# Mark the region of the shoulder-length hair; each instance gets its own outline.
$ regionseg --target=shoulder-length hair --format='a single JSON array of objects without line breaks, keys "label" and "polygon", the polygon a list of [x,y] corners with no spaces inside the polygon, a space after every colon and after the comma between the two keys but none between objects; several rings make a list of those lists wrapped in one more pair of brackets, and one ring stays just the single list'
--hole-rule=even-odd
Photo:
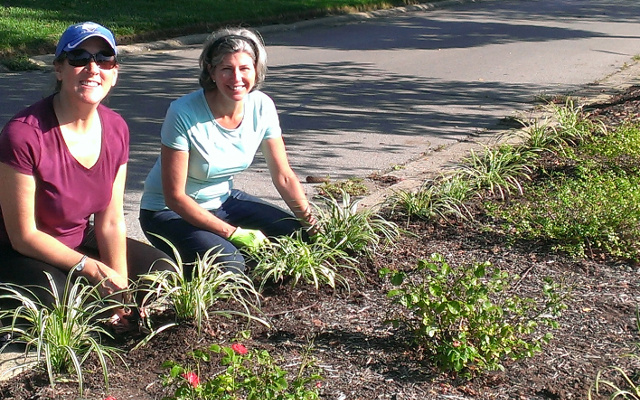
[{"label": "shoulder-length hair", "polygon": [[204,44],[202,52],[199,59],[200,72],[199,83],[206,91],[216,89],[216,85],[211,76],[210,70],[216,67],[226,55],[238,52],[244,52],[250,55],[253,59],[256,72],[256,77],[254,86],[252,90],[259,89],[264,81],[267,69],[267,57],[264,43],[260,35],[255,31],[243,28],[224,28],[213,33]]}]

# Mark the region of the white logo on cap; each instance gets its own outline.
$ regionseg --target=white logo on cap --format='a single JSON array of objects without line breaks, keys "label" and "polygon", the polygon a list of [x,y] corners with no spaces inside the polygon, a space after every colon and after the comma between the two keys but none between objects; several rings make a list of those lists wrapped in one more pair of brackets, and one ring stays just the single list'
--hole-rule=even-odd
[{"label": "white logo on cap", "polygon": [[81,29],[85,32],[93,32],[97,30],[98,29],[98,25],[94,23],[83,23],[81,27]]}]

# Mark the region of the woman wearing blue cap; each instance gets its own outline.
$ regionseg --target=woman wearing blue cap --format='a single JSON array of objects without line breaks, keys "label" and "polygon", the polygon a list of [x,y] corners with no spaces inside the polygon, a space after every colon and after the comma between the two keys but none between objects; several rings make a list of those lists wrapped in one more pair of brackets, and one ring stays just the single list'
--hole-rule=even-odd
[{"label": "woman wearing blue cap", "polygon": [[[154,233],[168,239],[178,250],[183,260],[191,262],[212,248],[220,252],[217,262],[224,263],[228,269],[245,270],[244,259],[238,249],[255,246],[273,236],[289,235],[301,229],[303,225],[312,226],[315,222],[303,189],[288,161],[275,104],[266,94],[258,90],[266,76],[266,52],[262,39],[253,31],[241,27],[217,30],[204,45],[200,58],[200,89],[173,102],[170,106],[161,130],[161,155],[147,177],[141,204],[140,223],[149,241],[167,252],[170,251],[165,243],[149,233]],[[249,167],[258,149],[264,154],[273,183],[292,213],[288,212],[233,187],[233,176]]]},{"label": "woman wearing blue cap", "polygon": [[[0,135],[0,282],[50,288],[44,270],[52,275],[60,294],[63,290],[67,275],[72,270],[95,284],[101,283],[101,295],[108,295],[128,287],[129,280],[153,268],[169,268],[169,264],[159,260],[167,256],[149,245],[126,238],[126,228],[123,209],[123,199],[129,148],[129,130],[121,116],[101,104],[118,79],[117,48],[113,34],[103,26],[90,22],[70,26],[63,34],[56,48],[54,66],[57,84],[55,93],[18,113],[5,126]],[[115,326],[127,327],[126,312],[118,309],[113,319]],[[34,292],[45,304],[53,301],[44,289]]]}]

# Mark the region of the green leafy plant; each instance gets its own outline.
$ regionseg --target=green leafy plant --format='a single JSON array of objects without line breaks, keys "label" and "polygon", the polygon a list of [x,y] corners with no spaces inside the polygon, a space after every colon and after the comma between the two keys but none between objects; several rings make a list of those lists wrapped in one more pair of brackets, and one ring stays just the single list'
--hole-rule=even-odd
[{"label": "green leafy plant", "polygon": [[471,196],[472,188],[460,173],[449,176],[441,176],[440,178],[425,181],[418,190],[414,192],[408,191],[398,191],[393,194],[388,201],[392,213],[405,215],[409,218],[416,218],[427,220],[456,218],[465,219],[473,217],[464,202]]},{"label": "green leafy plant", "polygon": [[433,254],[430,261],[421,260],[412,275],[399,271],[381,270],[381,274],[389,276],[391,283],[398,287],[387,292],[389,297],[412,313],[412,317],[401,316],[392,320],[396,326],[406,325],[412,333],[415,342],[424,348],[441,369],[453,371],[470,376],[489,370],[502,369],[502,359],[507,358],[516,359],[533,356],[552,337],[550,332],[542,333],[540,327],[557,328],[556,318],[565,307],[558,285],[546,279],[542,290],[546,301],[538,305],[533,299],[523,298],[509,292],[510,282],[508,273],[495,269],[487,262],[452,268],[441,255]]},{"label": "green leafy plant", "polygon": [[326,246],[344,251],[355,255],[364,253],[370,255],[375,252],[380,245],[393,243],[400,236],[400,228],[394,223],[387,220],[373,208],[363,209],[358,210],[359,200],[352,201],[349,193],[341,190],[340,201],[334,197],[323,198],[323,204],[314,206],[318,222],[317,226],[318,230],[316,240]]},{"label": "green leafy plant", "polygon": [[[240,315],[267,325],[268,323],[254,314],[259,308],[260,295],[254,286],[252,281],[246,275],[225,269],[225,264],[214,262],[220,253],[211,248],[202,257],[198,257],[193,266],[192,278],[188,280],[184,272],[185,266],[175,248],[177,263],[168,260],[173,266],[174,270],[156,271],[140,276],[141,289],[138,290],[143,293],[142,307],[149,311],[162,310],[168,307],[174,311],[178,321],[192,321],[200,332],[204,320],[209,319],[210,315],[215,314],[228,316],[233,315]],[[227,309],[212,309],[223,302],[232,302],[240,306],[244,312]]]},{"label": "green leafy plant", "polygon": [[578,176],[559,178],[531,190],[526,201],[514,203],[502,209],[490,208],[490,214],[502,220],[506,230],[514,237],[548,242],[556,249],[577,257],[591,256],[596,252],[605,252],[617,257],[634,260],[640,259],[640,246],[638,239],[640,232],[640,210],[637,205],[640,200],[640,177],[612,171],[604,171],[576,168]]},{"label": "green leafy plant", "polygon": [[317,290],[320,285],[326,284],[333,288],[339,283],[348,288],[348,281],[338,270],[348,268],[360,273],[354,266],[355,260],[344,251],[331,246],[320,238],[310,243],[305,242],[298,233],[298,235],[273,238],[271,242],[258,248],[246,250],[248,257],[255,265],[252,270],[253,277],[261,281],[261,290],[268,281],[282,282],[290,278],[290,283],[294,287],[301,282],[313,284]]},{"label": "green leafy plant", "polygon": [[[248,349],[241,343],[236,342],[230,346],[211,345],[208,349],[194,351],[192,355],[196,363],[195,369],[190,369],[169,360],[162,365],[170,371],[163,378],[163,385],[176,387],[175,394],[166,399],[171,400],[209,399],[230,400],[244,399],[249,400],[318,400],[318,392],[322,378],[314,365],[314,360],[305,354],[299,362],[296,375],[289,379],[289,372],[278,365],[278,360],[274,359],[266,350]],[[201,363],[209,363],[215,359],[220,360],[221,371],[208,379],[199,372]]]},{"label": "green leafy plant", "polygon": [[352,196],[363,196],[369,193],[369,190],[361,178],[348,178],[350,179],[339,181],[322,183],[317,189],[321,196],[329,197],[338,198],[343,193],[347,193]]},{"label": "green leafy plant", "polygon": [[79,393],[83,393],[83,364],[92,355],[96,356],[102,371],[105,384],[108,388],[107,360],[113,361],[113,357],[117,356],[124,363],[116,348],[103,344],[100,336],[113,337],[105,327],[105,318],[111,315],[114,309],[128,306],[115,299],[123,293],[116,293],[108,298],[100,298],[97,286],[90,285],[84,278],[69,274],[63,292],[59,292],[50,274],[44,271],[48,278],[52,289],[45,289],[54,300],[51,306],[45,305],[34,293],[31,288],[7,283],[0,284],[0,300],[17,304],[15,309],[0,311],[0,318],[4,320],[12,319],[11,325],[0,327],[0,335],[8,334],[10,338],[6,345],[13,343],[26,344],[26,352],[33,348],[37,351],[37,364],[44,359],[51,386],[55,386],[57,376],[63,374],[75,374],[78,381]]}]

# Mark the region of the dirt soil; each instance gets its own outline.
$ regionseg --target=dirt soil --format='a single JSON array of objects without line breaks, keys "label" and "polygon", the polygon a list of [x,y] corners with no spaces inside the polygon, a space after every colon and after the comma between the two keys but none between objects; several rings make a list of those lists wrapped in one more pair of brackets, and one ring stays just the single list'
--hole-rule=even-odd
[{"label": "dirt soil", "polygon": [[[251,326],[253,338],[243,343],[249,348],[267,349],[274,357],[282,357],[284,365],[295,365],[309,344],[325,379],[321,385],[320,398],[333,400],[382,399],[584,399],[599,370],[610,365],[620,366],[632,375],[640,371],[638,360],[623,356],[634,351],[640,340],[636,323],[636,308],[639,302],[640,266],[618,261],[599,255],[583,260],[575,260],[553,252],[542,244],[528,243],[506,246],[501,235],[484,233],[479,222],[449,224],[413,223],[407,229],[415,235],[403,237],[395,246],[380,253],[372,260],[361,260],[360,267],[367,277],[363,283],[352,279],[350,292],[299,286],[293,289],[287,286],[272,288],[266,293],[261,307],[273,325],[270,330],[256,324]],[[539,292],[541,279],[547,276],[571,289],[571,296],[552,341],[535,357],[515,362],[505,361],[505,371],[492,372],[470,380],[438,372],[419,350],[407,342],[405,334],[384,322],[393,308],[386,296],[390,284],[378,277],[378,269],[388,267],[409,270],[421,259],[426,259],[433,253],[441,253],[452,266],[488,260],[497,267],[523,277],[518,287],[519,296],[532,296]],[[108,394],[118,399],[160,399],[173,393],[162,386],[159,376],[167,371],[160,366],[167,359],[190,364],[189,351],[215,343],[226,344],[241,330],[246,328],[244,321],[215,317],[200,335],[189,325],[178,326],[161,333],[143,348],[123,353],[129,369],[118,363],[110,367],[110,389],[105,392],[99,369],[90,362],[84,399],[104,399]],[[0,399],[78,399],[76,383],[61,383],[51,389],[43,369],[35,369],[0,384]],[[626,120],[640,120],[640,87],[633,87],[606,103],[592,107],[591,113],[611,126]],[[139,338],[134,336],[118,343],[123,350],[130,350]],[[221,369],[214,365],[204,375]],[[483,220],[482,211],[478,210],[477,220]]]}]

